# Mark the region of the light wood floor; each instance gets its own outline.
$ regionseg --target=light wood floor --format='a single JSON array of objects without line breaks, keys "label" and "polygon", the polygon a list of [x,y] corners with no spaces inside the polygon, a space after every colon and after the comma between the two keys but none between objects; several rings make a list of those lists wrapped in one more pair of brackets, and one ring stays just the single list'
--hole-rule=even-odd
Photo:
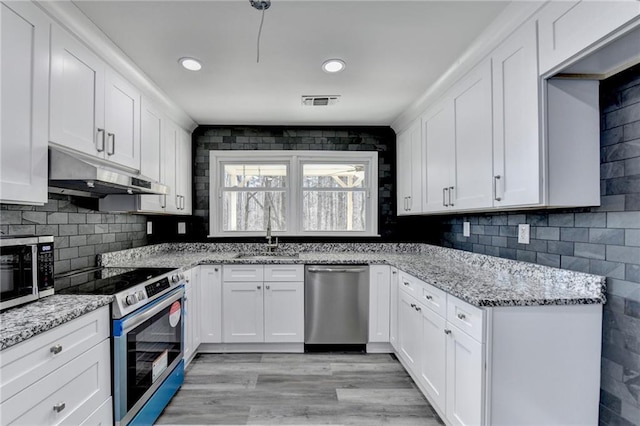
[{"label": "light wood floor", "polygon": [[387,354],[315,354],[199,354],[186,371],[184,384],[159,418],[157,424],[203,425],[212,424],[241,425],[385,425],[410,425],[433,426],[444,424],[417,388],[395,357]]}]

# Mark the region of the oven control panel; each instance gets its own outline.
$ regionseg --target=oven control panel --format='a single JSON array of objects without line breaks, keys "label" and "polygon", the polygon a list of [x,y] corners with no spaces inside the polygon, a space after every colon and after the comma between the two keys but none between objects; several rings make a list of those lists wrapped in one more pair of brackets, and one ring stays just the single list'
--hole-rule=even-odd
[{"label": "oven control panel", "polygon": [[121,318],[144,306],[153,300],[158,298],[175,287],[183,283],[185,278],[182,271],[174,271],[163,276],[154,278],[145,282],[141,283],[115,295],[115,300],[112,315],[115,319]]}]

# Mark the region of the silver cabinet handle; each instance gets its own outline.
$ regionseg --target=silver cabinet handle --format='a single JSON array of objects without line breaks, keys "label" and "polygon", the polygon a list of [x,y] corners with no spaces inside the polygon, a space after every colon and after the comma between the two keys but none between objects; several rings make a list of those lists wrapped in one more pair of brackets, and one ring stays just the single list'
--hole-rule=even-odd
[{"label": "silver cabinet handle", "polygon": [[214,268],[214,271],[217,272],[219,271],[219,268]]},{"label": "silver cabinet handle", "polygon": [[494,199],[497,201],[501,201],[501,197],[498,196],[498,191],[497,184],[501,177],[500,175],[496,175],[495,177],[494,175]]},{"label": "silver cabinet handle", "polygon": [[416,307],[416,305],[412,303],[411,302],[410,306],[415,309]]},{"label": "silver cabinet handle", "polygon": [[261,288],[260,284],[259,286],[258,284],[257,289],[260,290]]},{"label": "silver cabinet handle", "polygon": [[[107,155],[114,155],[115,151],[115,134],[113,133],[107,133],[108,141],[110,141],[110,144],[108,144],[107,151]],[[110,145],[111,149],[109,151],[109,147]]]},{"label": "silver cabinet handle", "polygon": [[403,285],[405,286],[409,286],[411,284],[407,283],[409,282],[403,281]]},{"label": "silver cabinet handle", "polygon": [[267,285],[264,287],[268,290],[271,288],[269,287],[271,286]]},{"label": "silver cabinet handle", "polygon": [[59,413],[65,409],[66,405],[64,402],[59,402],[53,406],[53,411]]},{"label": "silver cabinet handle", "polygon": [[[105,130],[101,128],[97,128],[97,133],[96,150],[99,152],[103,152],[105,148]],[[98,141],[101,141],[100,145],[97,144]]]},{"label": "silver cabinet handle", "polygon": [[431,300],[434,298],[430,295],[425,295],[424,297],[426,298],[424,299]]},{"label": "silver cabinet handle", "polygon": [[180,207],[180,196],[178,195],[176,195],[176,207],[179,211]]},{"label": "silver cabinet handle", "polygon": [[421,307],[417,306],[415,307],[416,311],[421,312]]},{"label": "silver cabinet handle", "polygon": [[408,206],[407,211],[411,211],[412,209],[412,197],[410,196],[406,197],[408,198],[408,204],[407,202]]},{"label": "silver cabinet handle", "polygon": [[457,314],[457,317],[461,320],[462,320],[466,319],[466,315],[462,313],[458,313],[460,314]]},{"label": "silver cabinet handle", "polygon": [[446,188],[443,188],[443,206],[447,207],[449,205],[446,202],[446,193],[448,192],[448,188],[444,187]]},{"label": "silver cabinet handle", "polygon": [[166,204],[167,196],[166,194],[164,195],[162,195],[161,202],[161,208],[166,208]]},{"label": "silver cabinet handle", "polygon": [[50,348],[50,352],[55,355],[56,354],[60,353],[62,350],[62,345],[58,344],[56,345],[55,345]]},{"label": "silver cabinet handle", "polygon": [[397,274],[397,271],[393,270],[392,273],[393,275]]},{"label": "silver cabinet handle", "polygon": [[444,333],[448,335],[451,334],[451,330],[447,329],[446,330],[445,328]]},{"label": "silver cabinet handle", "polygon": [[449,206],[454,206],[454,203],[452,199],[453,195],[454,186],[450,186],[449,189]]}]

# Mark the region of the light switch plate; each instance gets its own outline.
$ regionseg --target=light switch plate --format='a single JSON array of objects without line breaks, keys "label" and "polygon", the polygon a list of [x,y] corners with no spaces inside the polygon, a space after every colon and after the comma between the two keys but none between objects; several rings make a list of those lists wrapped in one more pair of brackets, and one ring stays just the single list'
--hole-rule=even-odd
[{"label": "light switch plate", "polygon": [[463,236],[465,237],[469,237],[470,235],[470,222],[463,222]]},{"label": "light switch plate", "polygon": [[519,224],[518,227],[518,243],[523,244],[530,244],[530,225],[528,224]]},{"label": "light switch plate", "polygon": [[186,234],[186,223],[184,222],[178,222],[178,234]]},{"label": "light switch plate", "polygon": [[151,221],[147,221],[147,235],[153,234],[152,233],[152,223]]}]

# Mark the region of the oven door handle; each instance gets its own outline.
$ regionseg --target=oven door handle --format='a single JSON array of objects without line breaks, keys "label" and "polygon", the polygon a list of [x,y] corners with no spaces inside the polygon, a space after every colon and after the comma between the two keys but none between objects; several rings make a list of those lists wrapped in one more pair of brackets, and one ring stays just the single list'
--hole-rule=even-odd
[{"label": "oven door handle", "polygon": [[130,318],[123,322],[123,326],[122,331],[124,335],[129,331],[135,328],[142,323],[146,321],[164,309],[172,303],[183,297],[184,293],[184,289],[180,288],[175,294],[160,301],[161,302],[156,302],[154,306],[139,314],[135,314]]}]

